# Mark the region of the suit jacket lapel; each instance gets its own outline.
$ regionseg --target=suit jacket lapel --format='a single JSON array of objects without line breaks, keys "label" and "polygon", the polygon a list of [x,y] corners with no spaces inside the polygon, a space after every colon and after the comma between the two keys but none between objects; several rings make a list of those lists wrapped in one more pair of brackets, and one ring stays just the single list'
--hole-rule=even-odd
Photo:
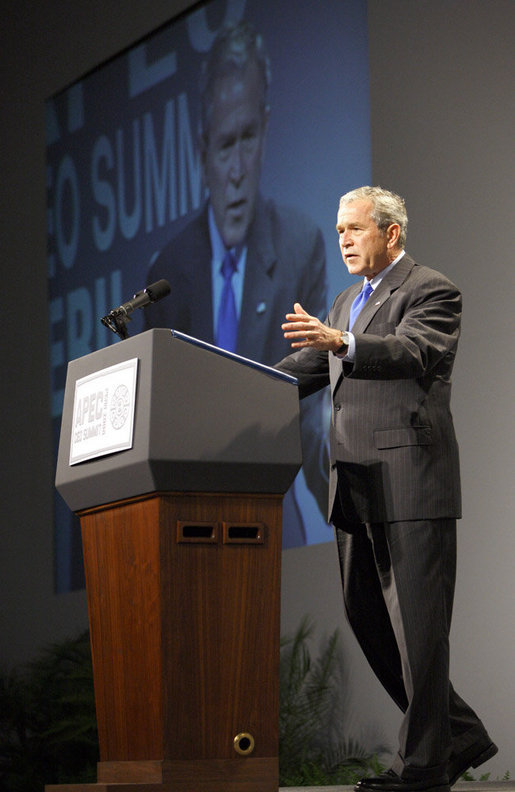
[{"label": "suit jacket lapel", "polygon": [[198,217],[196,229],[196,233],[192,236],[188,253],[189,261],[180,262],[180,266],[185,268],[189,284],[189,306],[191,314],[191,334],[209,343],[215,343],[214,334],[212,284],[212,254],[208,223],[207,203]]},{"label": "suit jacket lapel", "polygon": [[344,329],[347,330],[349,329],[350,312],[352,304],[361,291],[363,284],[362,280],[360,282],[351,287],[346,291],[344,299],[340,307],[340,315]]},{"label": "suit jacket lapel", "polygon": [[[361,290],[363,283],[361,281],[348,288],[341,296],[342,299],[335,311],[334,317],[332,317],[331,326],[347,330],[349,326],[350,310],[353,302]],[[333,393],[337,388],[343,375],[343,364],[341,359],[329,353],[329,366],[332,373],[331,380],[332,384],[330,389]]]},{"label": "suit jacket lapel", "polygon": [[[273,243],[273,237],[263,199],[258,199],[255,219],[249,232],[241,313],[245,322],[240,322],[237,349],[239,353],[257,360],[264,360],[267,338],[263,328],[268,326],[268,314],[273,308],[275,286],[274,277],[277,261],[277,256]],[[278,326],[277,333],[281,332]]]}]

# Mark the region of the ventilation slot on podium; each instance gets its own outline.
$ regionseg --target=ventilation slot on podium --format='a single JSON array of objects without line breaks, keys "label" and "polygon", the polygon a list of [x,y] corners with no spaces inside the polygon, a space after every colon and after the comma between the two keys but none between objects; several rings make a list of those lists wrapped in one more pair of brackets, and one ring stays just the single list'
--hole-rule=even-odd
[{"label": "ventilation slot on podium", "polygon": [[197,522],[177,521],[177,543],[218,543],[218,523]]},{"label": "ventilation slot on podium", "polygon": [[224,544],[264,544],[265,527],[263,523],[235,523],[223,522],[223,540]]}]

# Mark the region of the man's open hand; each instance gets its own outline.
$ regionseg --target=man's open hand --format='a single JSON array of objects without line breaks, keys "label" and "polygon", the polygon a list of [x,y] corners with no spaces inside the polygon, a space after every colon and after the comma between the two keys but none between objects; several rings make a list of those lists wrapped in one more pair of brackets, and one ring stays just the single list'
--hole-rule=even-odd
[{"label": "man's open hand", "polygon": [[302,307],[299,303],[294,303],[294,313],[286,314],[286,322],[281,326],[284,332],[284,338],[291,341],[291,347],[296,348],[311,347],[320,350],[331,351],[336,352],[342,346],[341,335],[341,331],[327,326],[320,321],[317,317],[309,315]]}]

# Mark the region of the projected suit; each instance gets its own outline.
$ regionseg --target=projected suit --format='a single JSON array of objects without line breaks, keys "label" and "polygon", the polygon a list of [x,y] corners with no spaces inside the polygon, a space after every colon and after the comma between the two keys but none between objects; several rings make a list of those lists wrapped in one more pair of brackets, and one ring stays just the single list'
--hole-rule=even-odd
[{"label": "projected suit", "polygon": [[[281,336],[280,327],[284,317],[284,306],[300,298],[320,317],[326,313],[325,247],[320,231],[306,216],[293,208],[279,207],[272,201],[258,197],[254,221],[250,227],[247,240],[247,257],[242,302],[242,313],[246,319],[239,327],[236,354],[271,365],[288,351],[288,344]],[[145,308],[146,327],[170,327],[215,344],[212,291],[211,250],[206,205],[181,233],[163,248],[148,273],[148,283],[165,277],[171,284],[171,296]],[[322,399],[316,396],[301,405],[304,471],[306,481],[324,513],[327,495],[326,460],[325,440],[320,431]],[[289,519],[285,547],[306,543],[301,521]]]},{"label": "projected suit", "polygon": [[[303,299],[316,315],[323,317],[327,311],[326,296],[325,249],[321,233],[309,218],[293,208],[279,207],[272,201],[258,197],[255,217],[246,240],[247,254],[241,312],[247,320],[239,326],[236,353],[271,365],[288,352],[289,346],[279,331],[285,315],[284,306],[297,299]],[[147,282],[166,277],[171,286],[170,296],[146,308],[145,317],[148,327],[171,327],[215,344],[212,290],[211,252],[206,205],[184,230],[162,249],[149,270]]]},{"label": "projected suit", "polygon": [[[455,579],[456,520],[461,514],[458,450],[450,410],[451,377],[460,329],[461,294],[441,273],[419,265],[403,252],[398,239],[407,222],[403,211],[389,215],[392,193],[365,187],[342,198],[337,225],[343,257],[351,274],[362,275],[375,288],[352,326],[353,339],[346,332],[353,303],[362,290],[362,282],[337,295],[324,325],[306,313],[299,304],[284,326],[286,336],[300,348],[277,366],[298,378],[301,398],[330,384],[332,399],[329,518],[335,527],[346,610],[352,628],[375,673],[404,714],[399,736],[399,750],[388,773],[359,782],[359,792],[390,792],[431,790],[445,792],[462,771],[493,756],[496,750],[475,712],[456,694],[449,681],[449,635]],[[394,195],[396,208],[402,200]]]}]

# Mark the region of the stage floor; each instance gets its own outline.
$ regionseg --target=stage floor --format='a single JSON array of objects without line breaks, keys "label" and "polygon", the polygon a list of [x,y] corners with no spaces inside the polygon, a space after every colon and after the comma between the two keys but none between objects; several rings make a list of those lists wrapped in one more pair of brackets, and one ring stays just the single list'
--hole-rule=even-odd
[{"label": "stage floor", "polygon": [[[515,781],[495,781],[479,782],[459,782],[452,788],[454,792],[515,792]],[[279,792],[353,792],[353,786],[341,786],[295,787],[281,787]]]}]

